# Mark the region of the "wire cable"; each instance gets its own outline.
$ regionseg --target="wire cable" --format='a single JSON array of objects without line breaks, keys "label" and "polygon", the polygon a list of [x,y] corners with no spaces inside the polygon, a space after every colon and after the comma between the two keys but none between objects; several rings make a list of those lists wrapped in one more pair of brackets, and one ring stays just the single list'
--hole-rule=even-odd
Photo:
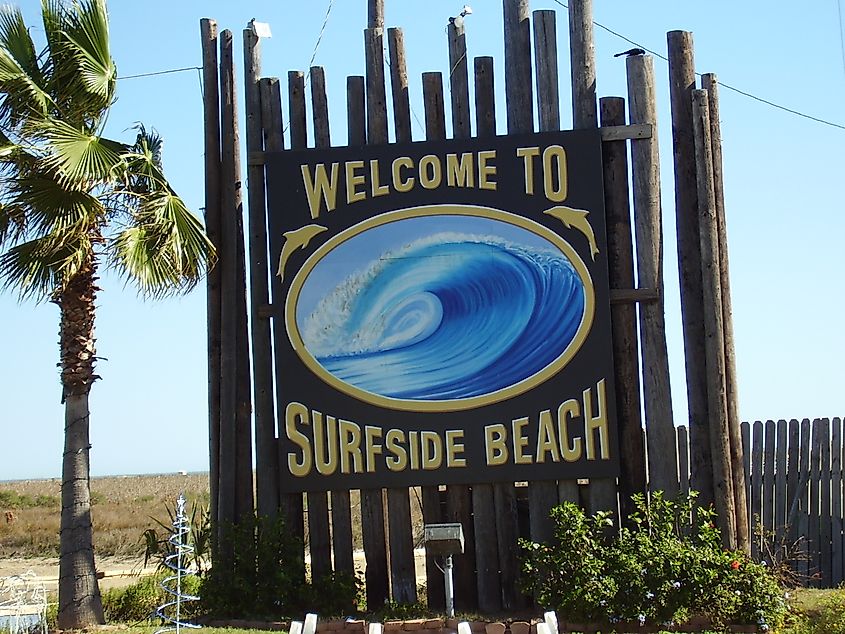
[{"label": "wire cable", "polygon": [[183,72],[195,70],[201,71],[203,67],[194,66],[192,67],[188,67],[158,71],[125,76],[118,76],[117,79],[120,80],[140,78],[160,75]]},{"label": "wire cable", "polygon": [[[720,86],[749,98],[783,111],[832,127],[845,130],[845,125],[834,122],[824,119],[790,108],[748,92],[721,81],[719,81]],[[668,62],[668,57],[643,45],[612,29],[593,20],[593,24],[603,30],[619,38],[642,49],[663,60]],[[568,9],[568,5],[560,0],[553,0],[557,4]],[[701,73],[696,72],[697,77],[702,77]],[[845,53],[842,60],[845,65]]]}]

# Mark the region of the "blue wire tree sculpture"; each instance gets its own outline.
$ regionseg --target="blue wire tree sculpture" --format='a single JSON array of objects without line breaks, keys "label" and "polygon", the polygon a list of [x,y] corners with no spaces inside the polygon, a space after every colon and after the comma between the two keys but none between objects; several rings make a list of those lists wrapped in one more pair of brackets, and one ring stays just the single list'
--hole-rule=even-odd
[{"label": "blue wire tree sculpture", "polygon": [[192,576],[196,574],[185,565],[194,549],[189,542],[190,526],[186,511],[186,498],[180,493],[176,505],[176,511],[173,521],[173,530],[168,541],[172,548],[171,553],[165,557],[164,562],[172,574],[161,581],[161,588],[173,598],[156,608],[156,615],[166,622],[165,626],[156,630],[155,634],[159,634],[170,631],[180,632],[181,628],[199,629],[200,625],[182,621],[181,604],[190,601],[198,601],[199,597],[183,592],[182,585],[182,579],[186,576]]}]

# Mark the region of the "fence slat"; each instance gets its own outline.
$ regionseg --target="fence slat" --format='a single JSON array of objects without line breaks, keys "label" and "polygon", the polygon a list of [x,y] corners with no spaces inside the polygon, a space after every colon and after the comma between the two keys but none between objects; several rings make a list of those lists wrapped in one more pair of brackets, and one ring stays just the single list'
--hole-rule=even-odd
[{"label": "fence slat", "polygon": [[797,515],[791,515],[791,511],[798,492],[800,469],[799,463],[800,427],[798,420],[793,419],[788,422],[787,476],[786,491],[787,514],[787,525],[786,544],[791,547],[798,537]]},{"label": "fence slat", "polygon": [[843,580],[843,540],[842,531],[843,527],[842,516],[843,507],[842,502],[842,430],[841,419],[837,417],[832,420],[831,459],[831,549],[832,557],[831,586],[839,586]]},{"label": "fence slat", "polygon": [[746,506],[747,524],[749,528],[749,537],[752,543],[754,540],[754,523],[751,510],[752,509],[751,490],[751,455],[752,451],[751,444],[751,425],[747,422],[741,422],[741,435],[743,454],[744,470],[746,494]]},{"label": "fence slat", "polygon": [[756,420],[753,424],[752,455],[751,460],[752,464],[751,468],[752,478],[751,487],[752,549],[752,557],[759,557],[761,542],[760,538],[762,523],[763,462],[763,423]]},{"label": "fence slat", "polygon": [[798,525],[798,534],[803,537],[802,544],[798,554],[802,563],[796,568],[800,576],[807,578],[811,575],[809,556],[808,530],[810,521],[809,516],[809,507],[811,468],[810,458],[811,454],[811,425],[809,419],[803,419],[800,424],[800,447],[799,451],[800,475],[798,488],[799,502]]},{"label": "fence slat", "polygon": [[776,541],[776,547],[780,548],[785,535],[787,506],[786,474],[787,466],[787,422],[782,419],[776,422],[776,436],[775,483],[774,499],[775,503],[774,516],[774,526]]},{"label": "fence slat", "polygon": [[763,480],[762,503],[762,540],[770,541],[771,535],[775,528],[774,519],[774,500],[775,454],[776,422],[768,419],[765,423],[763,454]]},{"label": "fence slat", "polygon": [[820,492],[819,540],[820,544],[819,557],[821,579],[820,580],[822,587],[830,587],[832,558],[831,543],[831,460],[830,437],[830,422],[828,418],[818,420],[820,445]]},{"label": "fence slat", "polygon": [[819,419],[815,419],[812,423],[812,432],[810,466],[810,495],[808,525],[809,572],[812,576],[812,584],[815,588],[820,586],[819,574],[821,570],[819,558],[820,554],[820,506],[821,448],[821,427]]}]

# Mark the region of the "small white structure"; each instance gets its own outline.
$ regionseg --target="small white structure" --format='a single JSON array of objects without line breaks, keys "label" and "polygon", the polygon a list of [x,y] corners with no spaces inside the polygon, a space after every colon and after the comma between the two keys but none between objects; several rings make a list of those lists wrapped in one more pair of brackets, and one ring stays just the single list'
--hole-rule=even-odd
[{"label": "small white structure", "polygon": [[23,574],[0,578],[0,629],[4,630],[8,629],[10,634],[47,633],[46,611],[47,605],[46,590],[33,571],[29,571]]}]

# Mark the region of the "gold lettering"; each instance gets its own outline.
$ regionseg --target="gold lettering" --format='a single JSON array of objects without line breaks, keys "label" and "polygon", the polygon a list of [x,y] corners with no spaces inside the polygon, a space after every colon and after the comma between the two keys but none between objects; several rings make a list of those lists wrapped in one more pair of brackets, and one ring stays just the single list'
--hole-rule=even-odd
[{"label": "gold lettering", "polygon": [[357,191],[357,186],[365,183],[365,178],[364,174],[358,174],[357,170],[363,170],[364,165],[364,161],[349,161],[345,163],[346,185],[346,194],[348,203],[358,202],[365,199],[366,195],[365,191]]},{"label": "gold lettering", "polygon": [[583,452],[582,441],[581,437],[574,437],[570,445],[569,438],[568,423],[572,418],[580,415],[580,407],[577,401],[573,399],[570,399],[559,406],[557,415],[558,419],[559,439],[563,460],[570,462],[575,462],[581,459]]},{"label": "gold lettering", "polygon": [[[543,153],[544,191],[547,199],[554,202],[562,202],[567,198],[568,192],[567,161],[565,151],[563,147],[557,145],[553,145],[546,148]],[[552,178],[556,175],[557,178]]]},{"label": "gold lettering", "polygon": [[392,471],[402,471],[408,466],[408,459],[407,452],[401,443],[405,443],[405,435],[402,430],[394,429],[390,429],[385,436],[385,447],[390,455],[386,456],[386,463],[388,468]]},{"label": "gold lettering", "polygon": [[512,425],[514,457],[514,464],[531,464],[532,460],[531,456],[524,453],[524,449],[528,444],[528,438],[524,435],[524,428],[529,424],[529,418],[523,417],[512,421]]},{"label": "gold lettering", "polygon": [[533,159],[539,156],[539,147],[526,147],[524,148],[517,148],[516,153],[518,157],[523,158],[523,162],[525,186],[525,193],[528,195],[534,195],[534,163]]},{"label": "gold lettering", "polygon": [[488,151],[481,151],[478,153],[479,167],[479,188],[494,191],[497,189],[497,182],[491,178],[496,176],[496,166],[492,164],[488,165],[488,161],[494,160],[497,154],[493,149]]},{"label": "gold lettering", "polygon": [[503,424],[485,425],[485,437],[486,461],[488,466],[497,466],[506,463],[508,459],[508,451],[506,443],[507,433],[505,426]]},{"label": "gold lettering", "polygon": [[415,180],[409,175],[404,181],[400,170],[403,168],[408,169],[413,168],[413,161],[408,157],[397,157],[392,164],[392,177],[393,185],[397,192],[403,193],[408,192],[413,188]]},{"label": "gold lettering", "polygon": [[325,164],[320,163],[315,166],[315,174],[313,179],[308,165],[300,166],[312,220],[317,219],[321,210],[321,199],[325,201],[327,211],[333,211],[336,207],[338,176],[338,163],[334,162],[331,167],[331,178],[328,177]]},{"label": "gold lettering", "polygon": [[376,440],[381,438],[383,433],[381,427],[371,426],[366,426],[365,430],[367,462],[367,472],[372,473],[376,471],[375,460],[376,455],[382,454],[382,445],[376,442]]},{"label": "gold lettering", "polygon": [[560,455],[558,441],[555,435],[553,420],[550,410],[543,410],[539,416],[539,427],[537,444],[536,459],[537,463],[545,463],[546,453],[550,453],[552,462],[560,462]]},{"label": "gold lettering", "polygon": [[351,421],[341,419],[339,422],[340,444],[340,455],[341,473],[348,474],[352,472],[359,473],[363,472],[362,466],[361,435],[361,429],[359,425]]},{"label": "gold lettering", "polygon": [[605,379],[601,379],[597,385],[597,415],[593,417],[592,398],[591,388],[586,389],[583,393],[587,460],[595,460],[595,439],[594,434],[597,429],[599,436],[599,443],[601,460],[609,460],[609,433],[606,409],[606,390]]},{"label": "gold lettering", "polygon": [[376,197],[389,194],[389,185],[380,185],[379,161],[373,158],[370,162],[370,175],[372,196]]},{"label": "gold lettering", "polygon": [[443,443],[440,435],[432,431],[420,431],[422,460],[422,469],[427,470],[435,470],[441,466],[443,458]]},{"label": "gold lettering", "polygon": [[285,425],[287,438],[303,451],[299,461],[294,453],[288,453],[287,459],[289,472],[296,477],[304,477],[310,473],[312,465],[312,456],[310,442],[307,436],[297,430],[295,425],[300,424],[308,425],[310,422],[308,408],[302,404],[296,402],[292,402],[287,405],[285,415]]},{"label": "gold lettering", "polygon": [[426,155],[421,158],[419,164],[419,177],[421,185],[427,189],[435,189],[442,183],[442,167],[439,158],[434,155]]},{"label": "gold lettering", "polygon": [[464,449],[464,444],[457,441],[463,439],[464,435],[464,430],[449,430],[445,431],[446,443],[447,467],[466,467],[466,459],[457,457],[458,453],[463,453]]},{"label": "gold lettering", "polygon": [[409,434],[409,447],[411,470],[418,470],[420,467],[420,458],[419,437],[418,432],[412,430]]},{"label": "gold lettering", "polygon": [[326,416],[326,425],[323,424],[323,414],[315,410],[312,413],[312,420],[314,440],[315,466],[318,472],[323,475],[333,474],[338,468],[338,434],[335,416]]},{"label": "gold lettering", "polygon": [[474,187],[473,160],[473,154],[468,152],[460,154],[460,160],[457,154],[451,153],[447,154],[446,159],[447,181],[448,186],[453,187]]}]

